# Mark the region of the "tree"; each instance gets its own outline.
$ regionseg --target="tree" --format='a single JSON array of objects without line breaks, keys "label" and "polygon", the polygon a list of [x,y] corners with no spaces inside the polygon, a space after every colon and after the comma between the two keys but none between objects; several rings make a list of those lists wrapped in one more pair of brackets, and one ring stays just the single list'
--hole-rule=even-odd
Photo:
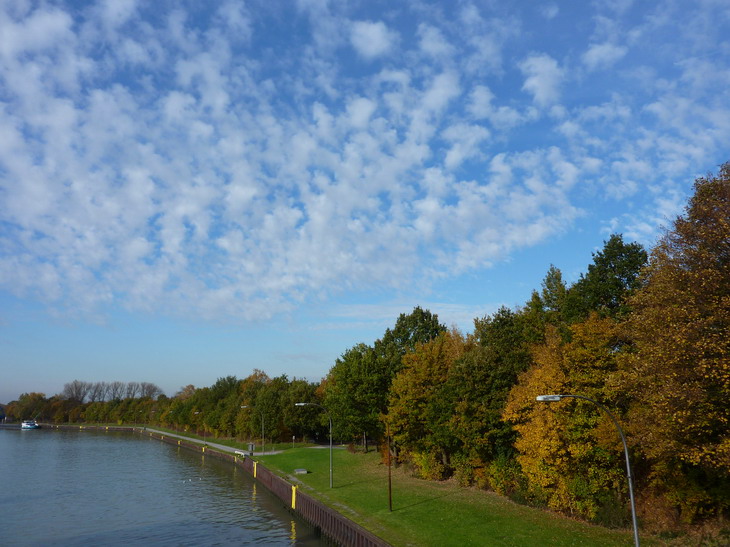
[{"label": "tree", "polygon": [[529,328],[523,315],[503,307],[490,316],[474,320],[475,328],[474,333],[479,344],[468,351],[456,362],[448,381],[456,395],[455,413],[452,423],[455,433],[472,454],[478,457],[478,464],[484,465],[499,457],[510,457],[513,451],[514,431],[502,418],[505,403],[510,390],[517,381],[518,377],[531,363],[528,339],[524,332]]},{"label": "tree", "polygon": [[636,349],[623,360],[618,380],[619,386],[631,399],[630,428],[651,465],[651,476],[656,498],[666,498],[681,511],[681,518],[686,522],[727,510],[730,505],[730,347],[730,163],[725,163],[717,175],[696,179],[694,193],[683,215],[677,218],[650,254],[649,264],[642,279],[644,286],[631,297],[629,303],[633,311],[627,323],[626,332]]},{"label": "tree", "polygon": [[453,415],[454,398],[442,391],[448,380],[450,370],[472,342],[455,330],[442,333],[431,341],[417,345],[414,351],[403,356],[403,367],[391,385],[388,413],[385,419],[397,446],[404,451],[403,456],[411,457],[424,478],[440,478],[449,471],[450,459],[459,444],[451,430],[450,421]]},{"label": "tree", "polygon": [[544,306],[549,316],[555,318],[550,322],[557,323],[557,319],[560,315],[564,306],[567,289],[562,277],[562,271],[551,264],[545,277],[542,282],[542,287],[541,298]]},{"label": "tree", "polygon": [[572,400],[553,406],[535,402],[535,397],[540,394],[569,393],[584,395],[600,402],[618,414],[613,391],[606,384],[606,380],[617,367],[617,350],[621,345],[617,324],[613,320],[593,314],[584,322],[571,326],[570,342],[565,343],[554,326],[548,329],[545,343],[534,348],[534,366],[521,375],[518,384],[511,390],[503,417],[513,423],[519,435],[515,445],[519,452],[518,461],[528,482],[529,491],[532,497],[554,509],[595,519],[606,506],[617,506],[616,492],[625,493],[625,473],[622,463],[622,446],[612,423],[592,404]]},{"label": "tree", "polygon": [[64,383],[63,395],[66,399],[81,404],[84,402],[90,389],[91,385],[87,382],[76,380],[65,384]]},{"label": "tree", "polygon": [[109,400],[121,400],[124,396],[126,389],[126,387],[124,383],[120,381],[114,381],[108,384],[108,396]]},{"label": "tree", "polygon": [[579,279],[568,291],[566,306],[569,308],[568,314],[571,322],[585,320],[592,310],[616,318],[625,316],[629,310],[625,299],[640,286],[639,274],[647,261],[647,253],[639,243],[624,243],[622,235],[614,234],[604,244],[603,250],[593,254],[593,263],[588,266],[588,272]]},{"label": "tree", "polygon": [[[379,366],[383,373],[382,384],[386,394],[392,380],[402,367],[401,358],[407,353],[414,350],[419,343],[426,343],[435,338],[440,334],[447,331],[446,327],[438,322],[438,316],[417,306],[410,314],[400,314],[393,329],[387,329],[382,338],[377,340],[374,345],[374,350],[378,359],[383,363]],[[387,405],[384,399],[381,411],[385,411]]]},{"label": "tree", "polygon": [[380,436],[384,432],[378,417],[388,410],[388,394],[394,377],[402,367],[401,358],[420,343],[426,343],[447,329],[437,321],[439,316],[417,306],[410,314],[400,314],[393,329],[388,328],[381,339],[376,340],[372,347],[359,343],[339,357],[322,384],[323,402],[332,413],[337,434],[352,439],[360,435]]},{"label": "tree", "polygon": [[164,393],[162,391],[155,383],[145,382],[140,382],[140,397],[144,398],[155,399]]},{"label": "tree", "polygon": [[337,438],[352,440],[361,436],[379,436],[382,430],[379,417],[385,402],[389,372],[383,369],[384,360],[378,360],[374,349],[361,343],[348,350],[338,359],[330,370],[324,383],[324,394],[323,405],[338,419],[332,424]]},{"label": "tree", "polygon": [[30,393],[24,393],[19,396],[18,400],[12,402],[7,405],[6,410],[8,416],[17,420],[34,419],[43,413],[47,406],[48,401],[43,393],[32,392]]},{"label": "tree", "polygon": [[318,425],[320,421],[314,422],[308,420],[308,414],[301,411],[304,409],[294,406],[299,402],[317,402],[316,391],[318,385],[303,379],[293,378],[289,383],[288,390],[284,397],[282,405],[282,412],[285,429],[298,439],[302,439],[306,435],[312,435],[322,432],[322,428]]},{"label": "tree", "polygon": [[289,382],[286,374],[272,379],[261,387],[258,391],[255,398],[252,419],[258,426],[258,431],[261,431],[261,416],[263,415],[265,435],[272,439],[278,440],[283,435],[289,435],[290,433],[284,424],[284,411],[283,407],[284,401],[288,400],[287,394],[289,389]]},{"label": "tree", "polygon": [[196,389],[194,385],[188,383],[188,385],[181,387],[175,395],[174,397],[183,400],[187,399],[195,393]]},{"label": "tree", "polygon": [[88,393],[88,398],[89,402],[103,402],[105,398],[107,391],[107,387],[105,382],[92,382],[90,386]]}]

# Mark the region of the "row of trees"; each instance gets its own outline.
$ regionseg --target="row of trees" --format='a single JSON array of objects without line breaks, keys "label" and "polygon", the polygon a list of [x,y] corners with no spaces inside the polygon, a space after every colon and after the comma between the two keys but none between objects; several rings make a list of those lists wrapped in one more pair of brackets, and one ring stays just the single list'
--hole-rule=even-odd
[{"label": "row of trees", "polygon": [[220,378],[211,388],[185,387],[171,399],[152,391],[124,389],[125,397],[114,396],[109,389],[64,389],[64,394],[47,400],[42,394],[26,394],[7,407],[10,416],[21,408],[28,417],[45,404],[52,419],[156,423],[220,436],[246,438],[265,436],[276,441],[307,436],[325,440],[327,417],[316,407],[295,407],[295,402],[314,402],[325,407],[333,417],[335,437],[342,440],[382,439],[389,433],[397,460],[428,480],[454,477],[462,484],[488,488],[514,498],[607,524],[628,523],[627,489],[621,442],[612,423],[591,404],[571,398],[552,405],[535,402],[536,395],[556,393],[582,394],[603,404],[625,425],[633,461],[639,512],[645,528],[660,530],[727,517],[730,496],[730,164],[723,165],[718,175],[698,179],[684,215],[678,217],[649,254],[639,245],[612,234],[576,283],[566,284],[558,267],[550,267],[541,286],[524,305],[475,319],[473,332],[466,334],[442,325],[435,314],[417,307],[409,314],[401,314],[393,327],[371,345],[360,343],[344,352],[319,385],[299,379],[271,378],[259,370],[242,380],[232,377]]},{"label": "row of trees", "polygon": [[[324,439],[323,421],[315,409],[294,407],[295,402],[317,402],[318,384],[299,379],[289,380],[286,375],[271,379],[262,371],[256,370],[244,380],[232,376],[221,378],[211,387],[196,388],[191,385],[184,387],[173,398],[167,398],[155,384],[140,382],[121,383],[87,382],[75,380],[66,384],[61,394],[48,398],[42,393],[23,394],[5,407],[10,420],[32,417],[57,423],[81,423],[152,424],[193,431],[203,435],[244,439],[260,438],[262,430],[266,437],[274,440],[298,438]],[[96,396],[97,390],[104,395]]]},{"label": "row of trees", "polygon": [[338,359],[323,384],[323,402],[340,417],[340,435],[355,436],[358,430],[377,437],[390,431],[400,461],[409,463],[423,478],[440,479],[453,476],[464,484],[476,484],[524,500],[595,521],[617,524],[628,520],[627,490],[622,445],[612,422],[591,403],[571,398],[552,405],[535,402],[536,395],[556,393],[582,394],[603,404],[624,423],[635,465],[639,509],[645,528],[664,529],[727,516],[730,501],[730,164],[725,164],[718,175],[698,179],[684,215],[676,219],[649,255],[637,244],[624,242],[620,235],[612,235],[577,282],[568,287],[559,269],[551,266],[541,286],[523,306],[474,320],[474,332],[465,334],[438,324],[435,316],[418,308],[409,316],[401,316],[395,328],[371,346],[358,344]]},{"label": "row of trees", "polygon": [[162,390],[154,383],[144,382],[123,382],[119,381],[107,382],[88,382],[75,380],[65,384],[62,394],[65,399],[82,403],[87,401],[91,403],[109,401],[119,401],[123,399],[148,398],[153,399],[163,394]]}]

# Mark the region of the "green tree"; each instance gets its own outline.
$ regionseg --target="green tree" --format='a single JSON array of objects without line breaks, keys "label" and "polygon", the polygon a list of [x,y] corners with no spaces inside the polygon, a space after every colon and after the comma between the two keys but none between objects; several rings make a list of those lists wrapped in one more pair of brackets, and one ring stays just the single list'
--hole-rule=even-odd
[{"label": "green tree", "polygon": [[592,310],[616,318],[625,316],[629,310],[625,299],[640,286],[639,274],[647,261],[647,253],[639,243],[625,243],[621,235],[613,234],[604,244],[603,250],[593,253],[593,262],[588,267],[588,271],[568,291],[566,303],[569,322],[584,321]]},{"label": "green tree", "polygon": [[291,433],[286,426],[284,420],[284,403],[288,401],[289,382],[286,375],[281,375],[264,384],[257,392],[253,407],[253,421],[258,424],[260,432],[261,416],[263,414],[264,427],[265,435],[269,438],[275,440],[280,440],[284,436],[288,437]]},{"label": "green tree", "polygon": [[324,395],[323,404],[337,419],[333,426],[336,438],[353,440],[363,435],[373,437],[380,436],[382,429],[379,417],[383,408],[390,372],[382,366],[387,362],[378,359],[374,349],[364,344],[358,344],[344,353],[330,370],[324,383]]},{"label": "green tree", "polygon": [[414,351],[404,355],[402,369],[393,381],[390,392],[389,411],[385,419],[395,443],[402,450],[401,457],[410,458],[416,465],[424,478],[441,478],[449,472],[450,460],[457,448],[458,440],[453,434],[450,423],[453,413],[454,396],[444,391],[451,369],[471,342],[457,331],[453,330],[442,333],[431,341],[417,345]]},{"label": "green tree", "polygon": [[285,431],[301,441],[306,435],[310,435],[314,436],[314,433],[321,433],[321,428],[319,420],[315,423],[307,420],[308,415],[302,412],[303,409],[294,405],[299,402],[317,402],[317,384],[308,381],[304,379],[293,378],[289,383],[288,389],[282,404],[282,411]]},{"label": "green tree", "polygon": [[[381,339],[376,340],[372,348],[364,344],[358,344],[343,354],[331,369],[322,384],[323,403],[333,415],[333,427],[338,435],[351,440],[361,435],[379,437],[384,433],[379,417],[388,411],[388,396],[393,379],[402,367],[402,358],[419,344],[428,342],[447,329],[437,321],[439,316],[416,306],[410,314],[400,314],[393,328],[388,328]],[[312,414],[308,410],[304,415]]]},{"label": "green tree", "polygon": [[40,418],[49,403],[44,393],[30,392],[32,393],[24,393],[19,396],[18,400],[9,403],[6,408],[7,415],[12,419],[19,421],[27,419]]},{"label": "green tree", "polygon": [[[428,342],[447,330],[438,320],[438,316],[417,306],[410,314],[400,314],[393,329],[387,329],[383,337],[375,342],[374,349],[378,359],[383,361],[381,368],[384,372],[384,383],[386,390],[393,378],[402,367],[401,357],[416,348],[417,344]],[[385,410],[384,404],[381,410]]]},{"label": "green tree", "polygon": [[510,425],[502,420],[502,415],[509,391],[517,381],[518,375],[524,371],[531,362],[528,339],[524,331],[530,328],[523,315],[503,307],[490,316],[475,320],[475,337],[479,343],[465,352],[452,369],[448,382],[455,394],[455,412],[452,422],[454,432],[471,456],[477,456],[477,464],[486,464],[498,457],[511,457],[515,435]]}]

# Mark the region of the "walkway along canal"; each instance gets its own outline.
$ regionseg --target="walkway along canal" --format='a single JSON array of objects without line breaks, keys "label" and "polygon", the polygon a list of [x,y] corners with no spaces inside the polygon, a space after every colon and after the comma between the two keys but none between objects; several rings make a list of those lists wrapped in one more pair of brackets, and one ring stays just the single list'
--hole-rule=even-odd
[{"label": "walkway along canal", "polygon": [[247,453],[235,448],[207,441],[203,445],[185,436],[148,428],[123,426],[43,425],[47,428],[103,430],[127,430],[177,446],[227,461],[242,468],[283,502],[287,508],[303,518],[323,535],[339,545],[359,547],[389,547],[388,543],[331,508],[303,492],[295,485],[276,475],[259,463]]}]

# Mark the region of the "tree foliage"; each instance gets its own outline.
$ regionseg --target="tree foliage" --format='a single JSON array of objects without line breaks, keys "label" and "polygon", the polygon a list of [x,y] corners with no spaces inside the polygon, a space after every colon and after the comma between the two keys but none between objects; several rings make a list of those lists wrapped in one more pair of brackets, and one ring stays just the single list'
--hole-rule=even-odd
[{"label": "tree foliage", "polygon": [[566,312],[571,321],[569,322],[584,320],[592,310],[601,314],[616,318],[623,317],[628,313],[627,297],[640,286],[639,274],[647,261],[647,253],[639,243],[625,243],[621,234],[612,234],[601,251],[593,253],[593,262],[588,267],[588,271],[568,290]]},{"label": "tree foliage", "polygon": [[590,402],[568,400],[552,406],[534,401],[537,395],[557,393],[582,394],[616,410],[611,393],[606,387],[605,380],[617,367],[615,350],[619,343],[616,324],[610,319],[603,319],[594,314],[585,322],[571,326],[571,341],[565,343],[554,328],[549,329],[545,343],[534,348],[534,365],[520,377],[519,383],[512,389],[504,414],[504,418],[512,422],[519,435],[515,445],[519,452],[518,460],[528,483],[530,494],[535,500],[546,503],[549,507],[594,519],[598,513],[601,501],[609,500],[614,492],[626,492],[619,439],[612,423]]},{"label": "tree foliage", "polygon": [[403,456],[414,460],[425,478],[440,478],[447,470],[452,456],[457,447],[457,440],[451,431],[450,422],[453,415],[454,398],[444,391],[451,369],[471,342],[455,329],[440,334],[429,342],[418,344],[414,350],[403,357],[403,367],[394,380],[390,391],[389,412],[386,419],[395,443],[403,450]]},{"label": "tree foliage", "polygon": [[[669,490],[685,521],[726,509],[730,504],[730,318],[730,164],[725,164],[718,175],[698,179],[685,214],[678,217],[653,250],[643,279],[644,287],[629,300],[633,311],[625,327],[636,349],[623,360],[619,381],[621,389],[631,395],[632,411],[629,416],[632,434],[651,463],[653,484],[663,496]],[[712,494],[719,489],[724,490],[724,496]]]}]

